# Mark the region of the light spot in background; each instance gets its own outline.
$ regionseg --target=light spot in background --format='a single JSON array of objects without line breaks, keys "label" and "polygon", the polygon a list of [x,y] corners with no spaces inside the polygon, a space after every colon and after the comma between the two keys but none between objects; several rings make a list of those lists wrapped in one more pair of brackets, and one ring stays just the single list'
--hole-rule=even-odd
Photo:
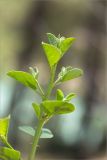
[{"label": "light spot in background", "polygon": [[8,83],[4,80],[0,82],[0,117],[6,116],[8,115],[6,115],[9,109],[9,107],[10,105],[9,106],[12,96],[12,94],[14,86],[13,83],[12,84],[9,80]]},{"label": "light spot in background", "polygon": [[62,142],[66,145],[70,145],[74,143],[79,140],[79,134],[81,130],[81,121],[84,114],[85,108],[84,110],[84,105],[81,99],[77,98],[79,99],[76,98],[76,100],[72,100],[72,103],[75,104],[76,108],[76,109],[73,113],[66,115],[61,115],[59,121],[59,127],[60,125],[58,133],[61,138]]}]

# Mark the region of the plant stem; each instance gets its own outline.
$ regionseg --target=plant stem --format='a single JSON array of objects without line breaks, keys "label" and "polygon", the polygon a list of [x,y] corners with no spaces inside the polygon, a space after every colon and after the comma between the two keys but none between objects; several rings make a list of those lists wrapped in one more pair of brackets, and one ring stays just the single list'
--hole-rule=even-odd
[{"label": "plant stem", "polygon": [[42,120],[38,122],[38,124],[37,128],[35,132],[35,135],[33,141],[32,147],[28,160],[34,160],[35,155],[37,150],[37,145],[41,134],[42,128],[45,122],[46,121]]},{"label": "plant stem", "polygon": [[51,71],[51,75],[50,80],[48,86],[46,97],[48,99],[52,91],[53,87],[53,86],[55,75],[57,65],[56,65],[52,67]]},{"label": "plant stem", "polygon": [[[43,119],[39,121],[38,124],[36,131],[35,130],[35,135],[33,141],[32,147],[28,160],[34,160],[34,159],[37,149],[38,142],[41,134],[42,128],[45,123],[45,119]],[[49,98],[49,97],[51,93],[53,88],[54,80],[56,70],[56,66],[58,65],[56,65],[52,67],[51,71],[51,75],[50,80],[48,86],[48,90],[47,88],[46,96],[44,93],[39,83],[38,84],[38,80],[37,82],[38,88],[41,94],[42,98],[42,100]]]},{"label": "plant stem", "polygon": [[38,88],[40,92],[40,94],[42,98],[43,100],[45,95],[42,88],[37,80],[36,80]]},{"label": "plant stem", "polygon": [[12,149],[14,148],[7,142],[6,143],[7,147],[8,147]]}]

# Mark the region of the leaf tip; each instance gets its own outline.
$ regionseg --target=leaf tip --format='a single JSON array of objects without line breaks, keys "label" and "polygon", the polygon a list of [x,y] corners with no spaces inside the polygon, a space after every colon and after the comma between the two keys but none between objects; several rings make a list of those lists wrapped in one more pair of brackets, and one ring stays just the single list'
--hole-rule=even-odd
[{"label": "leaf tip", "polygon": [[48,32],[49,33],[46,33],[47,36],[52,34]]}]

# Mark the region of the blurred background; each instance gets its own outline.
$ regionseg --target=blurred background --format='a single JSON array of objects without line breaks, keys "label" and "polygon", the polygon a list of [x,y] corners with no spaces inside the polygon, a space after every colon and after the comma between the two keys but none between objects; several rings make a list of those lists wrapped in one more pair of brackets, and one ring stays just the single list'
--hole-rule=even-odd
[{"label": "blurred background", "polygon": [[[106,159],[107,155],[106,148],[107,122],[106,95],[106,66],[106,14],[107,0],[31,0],[0,0],[0,75],[0,117],[4,117],[11,113],[11,122],[9,130],[9,140],[14,147],[22,152],[23,157],[25,160],[31,147],[32,138],[18,130],[18,126],[23,125],[29,125],[34,126],[37,122],[31,105],[35,100],[40,103],[40,97],[14,80],[8,77],[6,74],[10,69],[28,71],[30,66],[37,66],[40,72],[39,79],[43,87],[46,88],[49,77],[49,68],[41,45],[41,41],[47,42],[46,32],[50,32],[56,35],[61,34],[61,36],[70,37],[76,37],[76,40],[72,47],[59,63],[57,73],[60,71],[62,65],[82,68],[84,71],[84,75],[77,79],[65,83],[57,87],[62,89],[66,94],[71,91],[77,93],[78,97],[73,100],[73,102],[76,106],[76,111],[72,114],[56,116],[45,126],[51,129],[55,136],[50,140],[46,139],[44,140],[40,140],[40,144],[38,154],[38,159],[43,160],[61,160],[90,159],[99,160]],[[53,92],[53,97],[55,96],[55,92]]]}]

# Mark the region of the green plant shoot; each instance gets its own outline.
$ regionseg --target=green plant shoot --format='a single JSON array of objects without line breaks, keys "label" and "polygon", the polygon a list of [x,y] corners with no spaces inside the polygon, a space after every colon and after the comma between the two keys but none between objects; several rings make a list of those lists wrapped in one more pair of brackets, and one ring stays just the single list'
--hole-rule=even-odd
[{"label": "green plant shoot", "polygon": [[[75,107],[73,103],[71,103],[72,97],[73,99],[76,95],[76,94],[72,92],[65,96],[62,90],[57,88],[56,93],[56,98],[51,100],[50,98],[53,89],[60,84],[65,82],[66,81],[74,79],[83,75],[83,71],[80,69],[71,67],[71,66],[66,67],[62,67],[60,72],[56,77],[56,71],[58,63],[60,60],[66,53],[70,48],[75,40],[76,39],[72,37],[68,38],[58,36],[58,37],[50,33],[47,33],[48,41],[50,42],[46,43],[42,42],[42,46],[48,62],[50,69],[50,77],[49,81],[47,85],[47,90],[44,89],[41,85],[38,80],[39,74],[39,72],[37,68],[33,68],[31,67],[29,68],[30,72],[16,71],[13,70],[8,72],[7,75],[11,77],[23,84],[24,86],[28,87],[34,91],[38,91],[37,92],[41,98],[41,100],[40,104],[37,104],[37,102],[32,102],[32,106],[34,110],[35,116],[36,116],[38,120],[38,124],[34,128],[30,126],[19,126],[19,129],[27,134],[31,136],[33,136],[33,140],[31,150],[28,156],[28,160],[34,160],[36,156],[38,143],[40,138],[51,138],[54,136],[50,130],[46,128],[44,128],[44,126],[52,117],[56,115],[72,113],[75,109]],[[0,147],[0,158],[6,160],[21,160],[20,153],[12,148],[7,139],[8,128],[9,124],[9,117],[7,117],[3,119],[0,119],[0,140],[4,145],[4,147]],[[10,156],[13,155],[12,157]]]}]

